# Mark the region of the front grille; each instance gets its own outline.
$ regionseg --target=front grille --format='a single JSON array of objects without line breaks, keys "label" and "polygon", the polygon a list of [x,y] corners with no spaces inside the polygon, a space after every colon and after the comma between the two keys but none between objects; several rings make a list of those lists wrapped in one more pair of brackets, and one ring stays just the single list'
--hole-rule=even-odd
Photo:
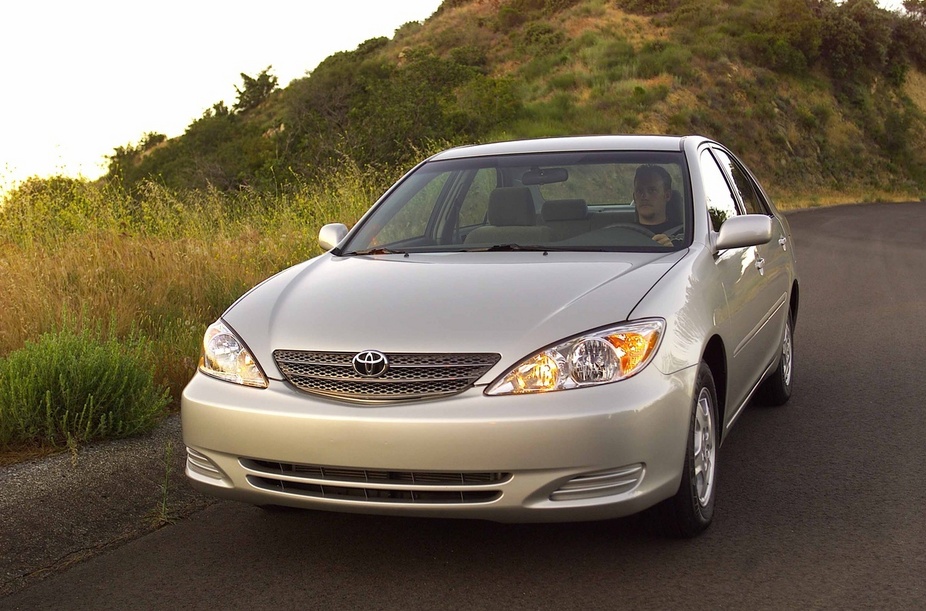
[{"label": "front grille", "polygon": [[295,495],[346,501],[424,504],[459,504],[491,502],[501,497],[501,491],[494,488],[510,480],[512,474],[499,472],[431,472],[376,470],[293,464],[240,458],[240,464],[250,472],[247,477],[250,484],[258,488]]},{"label": "front grille", "polygon": [[287,381],[302,391],[342,399],[358,401],[390,401],[427,399],[458,394],[469,388],[499,361],[501,355],[490,353],[433,354],[405,353],[387,354],[389,368],[381,377],[373,378],[364,377],[355,371],[352,362],[356,352],[331,352],[276,350],[273,354],[274,360]]}]

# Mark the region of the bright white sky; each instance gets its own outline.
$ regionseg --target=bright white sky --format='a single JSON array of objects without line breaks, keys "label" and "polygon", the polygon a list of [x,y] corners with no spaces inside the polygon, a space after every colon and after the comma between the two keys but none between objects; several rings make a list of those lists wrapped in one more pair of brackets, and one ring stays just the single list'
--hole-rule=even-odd
[{"label": "bright white sky", "polygon": [[312,70],[334,52],[354,49],[363,41],[382,35],[392,38],[396,29],[409,21],[424,21],[436,11],[442,0],[167,0],[151,1],[64,0],[12,0],[0,6],[0,193],[30,176],[66,175],[93,179],[106,172],[106,158],[116,147],[138,142],[147,131],[177,136],[207,109],[222,99],[230,108],[237,99],[235,86],[241,86],[241,72],[255,77],[269,65],[282,86]]},{"label": "bright white sky", "polygon": [[[335,52],[354,49],[362,42],[376,36],[392,37],[397,28],[410,21],[423,21],[435,12],[442,0],[171,0],[147,1],[106,0],[10,0],[0,5],[0,78],[3,84],[0,96],[0,192],[30,176],[69,175],[93,179],[106,172],[106,157],[116,147],[138,142],[147,131],[175,137],[220,99],[231,107],[236,99],[235,85],[241,85],[240,72],[254,77],[271,64],[281,87],[315,68],[319,62]],[[899,8],[902,0],[881,0],[882,7]]]}]

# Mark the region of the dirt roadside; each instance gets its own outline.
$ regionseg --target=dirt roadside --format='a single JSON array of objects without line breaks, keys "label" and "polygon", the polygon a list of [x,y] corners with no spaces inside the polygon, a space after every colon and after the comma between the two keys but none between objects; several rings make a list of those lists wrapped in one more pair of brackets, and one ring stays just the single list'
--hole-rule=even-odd
[{"label": "dirt roadside", "polygon": [[75,454],[63,454],[0,467],[0,598],[26,587],[31,583],[186,516],[214,502],[192,490],[186,483],[184,473],[185,451],[181,438],[179,415],[169,418],[152,433],[141,437],[96,444],[81,449]]}]

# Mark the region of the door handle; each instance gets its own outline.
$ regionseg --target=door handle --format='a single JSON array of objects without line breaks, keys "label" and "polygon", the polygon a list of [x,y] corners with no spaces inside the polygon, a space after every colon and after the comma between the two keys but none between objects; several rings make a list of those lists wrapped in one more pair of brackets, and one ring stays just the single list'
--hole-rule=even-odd
[{"label": "door handle", "polygon": [[759,271],[760,275],[764,275],[765,259],[763,258],[758,258],[755,262],[755,266],[758,271]]},{"label": "door handle", "polygon": [[781,236],[778,241],[779,245],[783,248],[783,250],[787,251],[787,241],[788,241],[786,236]]}]

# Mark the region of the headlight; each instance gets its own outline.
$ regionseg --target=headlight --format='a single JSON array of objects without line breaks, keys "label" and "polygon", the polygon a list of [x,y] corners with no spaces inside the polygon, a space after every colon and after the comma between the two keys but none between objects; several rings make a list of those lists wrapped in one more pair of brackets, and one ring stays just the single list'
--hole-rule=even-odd
[{"label": "headlight", "polygon": [[206,331],[203,342],[203,351],[198,370],[208,375],[227,381],[254,387],[264,388],[268,387],[268,382],[256,361],[239,338],[220,320],[212,324]]},{"label": "headlight", "polygon": [[619,325],[573,338],[534,354],[518,364],[497,380],[486,391],[487,395],[519,394],[571,389],[614,382],[631,377],[640,371],[650,362],[658,347],[664,331],[665,321],[658,319],[647,319]]}]

